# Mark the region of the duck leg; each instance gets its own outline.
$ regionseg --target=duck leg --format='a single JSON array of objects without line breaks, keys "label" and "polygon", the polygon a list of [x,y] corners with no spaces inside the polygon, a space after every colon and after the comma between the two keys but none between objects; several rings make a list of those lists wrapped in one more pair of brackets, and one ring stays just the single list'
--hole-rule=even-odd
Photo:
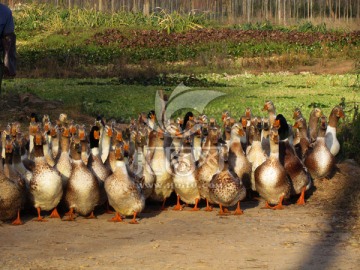
[{"label": "duck leg", "polygon": [[205,209],[205,211],[213,211],[213,209],[210,205],[208,199],[206,199],[206,203],[207,205]]},{"label": "duck leg", "polygon": [[243,213],[243,212],[240,207],[240,201],[238,201],[236,211],[235,209],[234,215],[242,215]]},{"label": "duck leg", "polygon": [[296,204],[299,205],[305,205],[305,195],[306,187],[303,187],[300,195],[299,199],[298,199]]},{"label": "duck leg", "polygon": [[113,214],[114,212],[110,209],[110,205],[108,201],[108,199],[105,204],[106,204],[106,206],[105,213],[108,214]]},{"label": "duck leg", "polygon": [[222,204],[219,204],[220,209],[219,214],[220,215],[225,215],[229,213],[228,209],[222,206]]},{"label": "duck leg", "polygon": [[58,212],[56,207],[55,207],[50,215],[50,218],[60,218],[60,216]]},{"label": "duck leg", "polygon": [[279,203],[271,209],[275,210],[283,210],[284,208],[282,203],[284,198],[284,196],[281,196],[280,199]]},{"label": "duck leg", "polygon": [[115,215],[112,219],[108,220],[111,222],[123,222],[123,221],[119,213],[117,211]]},{"label": "duck leg", "polygon": [[73,213],[74,209],[71,207],[68,213],[68,218],[64,220],[67,221],[75,221]]},{"label": "duck leg", "polygon": [[20,218],[20,209],[19,209],[17,214],[17,218],[12,222],[12,225],[22,225],[23,224]]},{"label": "duck leg", "polygon": [[40,207],[37,207],[37,211],[38,215],[37,221],[42,222],[47,222],[47,220],[43,219],[45,218],[40,215],[41,210]]},{"label": "duck leg", "polygon": [[161,211],[165,211],[168,209],[166,208],[165,207],[166,197],[163,201],[162,205],[160,209]]},{"label": "duck leg", "polygon": [[180,197],[181,196],[177,195],[177,204],[176,205],[173,209],[173,210],[178,211],[183,210],[183,209],[180,203]]},{"label": "duck leg", "polygon": [[88,219],[96,219],[96,216],[95,216],[93,211],[92,211],[89,216],[85,217]]},{"label": "duck leg", "polygon": [[198,197],[195,201],[195,205],[194,206],[191,210],[192,211],[198,211],[201,209],[199,208],[198,207],[199,200]]},{"label": "duck leg", "polygon": [[138,224],[138,221],[136,220],[137,212],[134,212],[133,219],[128,223],[133,224]]}]

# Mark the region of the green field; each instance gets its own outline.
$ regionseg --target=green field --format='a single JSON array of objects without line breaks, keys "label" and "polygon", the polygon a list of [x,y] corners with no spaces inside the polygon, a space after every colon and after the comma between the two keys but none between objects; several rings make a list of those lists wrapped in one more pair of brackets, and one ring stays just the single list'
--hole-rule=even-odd
[{"label": "green field", "polygon": [[[278,113],[283,113],[290,121],[295,107],[301,108],[304,115],[308,116],[314,106],[321,107],[326,116],[334,106],[341,103],[341,99],[345,97],[346,109],[353,109],[353,102],[360,102],[360,79],[358,75],[318,75],[308,74],[294,75],[282,73],[280,74],[271,74],[253,75],[247,74],[230,76],[226,75],[204,75],[200,78],[210,86],[201,87],[189,85],[189,91],[202,90],[214,90],[226,94],[209,103],[205,108],[204,113],[219,120],[223,110],[229,110],[234,118],[239,118],[244,112],[246,107],[250,107],[254,115],[267,116],[261,109],[265,100],[271,100],[275,103]],[[108,118],[114,118],[121,122],[128,122],[131,117],[136,117],[139,112],[154,109],[156,91],[163,88],[169,96],[177,85],[150,86],[138,85],[126,85],[119,83],[119,79],[17,79],[13,81],[6,81],[4,92],[28,92],[33,93],[44,99],[51,100],[59,100],[63,102],[65,107],[71,107],[79,109],[84,113],[91,115],[101,114]],[[195,102],[173,116],[179,116],[189,109],[193,109]],[[347,120],[353,120],[353,110],[347,113]]]}]

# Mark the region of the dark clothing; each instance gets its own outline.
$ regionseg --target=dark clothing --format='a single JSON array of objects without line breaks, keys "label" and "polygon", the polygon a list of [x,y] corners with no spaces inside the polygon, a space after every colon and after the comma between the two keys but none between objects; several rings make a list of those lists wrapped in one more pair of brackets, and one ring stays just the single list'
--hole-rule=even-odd
[{"label": "dark clothing", "polygon": [[1,82],[4,74],[11,76],[16,76],[16,39],[14,23],[12,13],[10,9],[6,6],[0,3],[0,63],[0,91],[1,89]]},{"label": "dark clothing", "polygon": [[[13,18],[11,10],[6,6],[0,3],[0,36],[3,37],[9,34],[11,34],[15,32],[15,30]],[[0,43],[0,51],[3,51],[3,45],[4,44]]]}]

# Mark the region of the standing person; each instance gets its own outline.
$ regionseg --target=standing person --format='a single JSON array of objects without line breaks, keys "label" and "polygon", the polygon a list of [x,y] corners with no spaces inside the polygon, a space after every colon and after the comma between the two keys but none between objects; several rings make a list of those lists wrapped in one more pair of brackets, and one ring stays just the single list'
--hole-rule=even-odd
[{"label": "standing person", "polygon": [[8,7],[0,3],[0,41],[1,39],[0,46],[0,94],[1,92],[1,86],[3,75],[14,77],[16,74],[16,39],[14,23],[13,19],[12,12]]}]

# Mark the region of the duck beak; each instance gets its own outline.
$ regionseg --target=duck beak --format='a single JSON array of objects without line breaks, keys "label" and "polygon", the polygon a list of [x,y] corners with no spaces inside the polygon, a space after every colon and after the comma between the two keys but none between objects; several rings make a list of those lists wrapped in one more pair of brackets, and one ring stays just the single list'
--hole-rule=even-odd
[{"label": "duck beak", "polygon": [[117,132],[116,139],[116,140],[120,142],[121,141],[123,140],[122,135],[120,132],[118,134]]},{"label": "duck beak", "polygon": [[100,139],[100,132],[96,130],[95,132],[94,130],[94,137],[96,140]]}]

